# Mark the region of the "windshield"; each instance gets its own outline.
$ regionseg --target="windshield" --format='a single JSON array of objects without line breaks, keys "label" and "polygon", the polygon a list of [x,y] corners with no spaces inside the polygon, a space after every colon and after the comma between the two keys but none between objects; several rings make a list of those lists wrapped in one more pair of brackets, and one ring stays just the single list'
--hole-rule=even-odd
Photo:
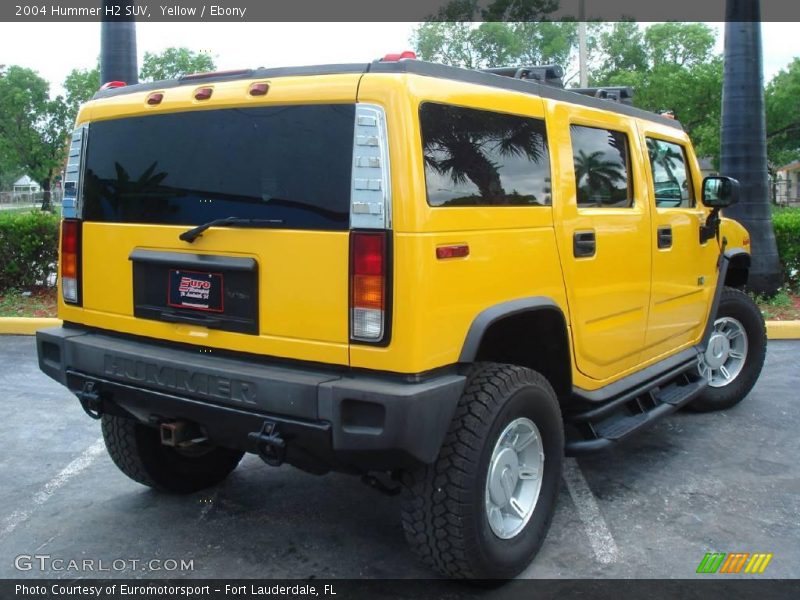
[{"label": "windshield", "polygon": [[283,228],[322,229],[344,229],[348,228],[355,105],[337,104],[201,110],[95,122],[90,125],[83,186],[83,218],[88,221],[193,225],[229,217],[278,220]]}]

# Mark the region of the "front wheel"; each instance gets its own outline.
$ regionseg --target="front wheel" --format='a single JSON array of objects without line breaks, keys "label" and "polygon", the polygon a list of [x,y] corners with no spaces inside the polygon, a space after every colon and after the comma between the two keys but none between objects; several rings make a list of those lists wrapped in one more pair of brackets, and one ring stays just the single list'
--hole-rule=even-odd
[{"label": "front wheel", "polygon": [[704,412],[730,408],[743,400],[754,386],[762,369],[766,353],[767,340],[764,320],[758,307],[748,295],[736,289],[726,288],[722,293],[711,336],[706,349],[699,362],[699,373],[708,380],[708,388],[687,407],[694,410]]},{"label": "front wheel", "polygon": [[423,562],[447,576],[461,578],[512,578],[527,567],[543,543],[551,522],[560,485],[564,440],[562,420],[556,395],[546,379],[534,371],[521,367],[488,363],[476,365],[468,381],[436,463],[405,474],[402,519],[407,541]]}]

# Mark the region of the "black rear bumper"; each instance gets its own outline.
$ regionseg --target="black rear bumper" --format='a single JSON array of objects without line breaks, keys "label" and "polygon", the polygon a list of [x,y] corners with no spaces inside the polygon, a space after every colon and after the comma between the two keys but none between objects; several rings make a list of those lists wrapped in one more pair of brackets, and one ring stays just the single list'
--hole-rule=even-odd
[{"label": "black rear bumper", "polygon": [[102,412],[130,417],[151,425],[183,419],[199,425],[214,444],[257,453],[256,435],[268,422],[286,443],[286,461],[309,470],[322,471],[330,469],[348,471],[391,470],[434,461],[438,453],[466,381],[461,374],[443,374],[421,380],[369,373],[268,364],[245,357],[217,356],[204,352],[162,346],[152,341],[122,338],[81,328],[65,326],[37,331],[37,346],[40,369],[79,396],[90,382]]}]

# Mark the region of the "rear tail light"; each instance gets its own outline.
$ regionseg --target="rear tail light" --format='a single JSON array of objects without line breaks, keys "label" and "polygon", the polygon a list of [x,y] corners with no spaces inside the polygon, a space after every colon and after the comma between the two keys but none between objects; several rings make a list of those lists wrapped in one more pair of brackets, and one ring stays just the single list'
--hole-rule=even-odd
[{"label": "rear tail light", "polygon": [[81,221],[73,219],[63,219],[61,225],[61,246],[60,269],[62,297],[65,303],[80,304],[79,288],[80,276]]},{"label": "rear tail light", "polygon": [[374,232],[354,231],[351,235],[350,260],[350,279],[351,297],[350,301],[351,317],[351,336],[352,340],[377,343],[383,340],[386,328],[387,302],[387,290],[388,232],[384,231]]}]

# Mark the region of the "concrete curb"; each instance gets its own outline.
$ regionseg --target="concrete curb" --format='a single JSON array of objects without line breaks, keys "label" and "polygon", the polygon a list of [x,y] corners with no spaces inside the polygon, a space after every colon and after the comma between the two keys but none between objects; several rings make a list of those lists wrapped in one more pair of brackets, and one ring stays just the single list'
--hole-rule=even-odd
[{"label": "concrete curb", "polygon": [[[39,329],[47,327],[57,326],[61,324],[61,320],[54,318],[46,318],[0,317],[0,335],[32,335]],[[768,338],[772,340],[791,339],[800,339],[800,320],[794,321],[767,321],[766,323]]]},{"label": "concrete curb", "polygon": [[62,320],[55,318],[37,318],[15,317],[0,317],[0,335],[33,335],[39,329],[60,325]]},{"label": "concrete curb", "polygon": [[800,321],[794,320],[796,321],[766,321],[768,338],[771,340],[792,339],[800,339]]}]

